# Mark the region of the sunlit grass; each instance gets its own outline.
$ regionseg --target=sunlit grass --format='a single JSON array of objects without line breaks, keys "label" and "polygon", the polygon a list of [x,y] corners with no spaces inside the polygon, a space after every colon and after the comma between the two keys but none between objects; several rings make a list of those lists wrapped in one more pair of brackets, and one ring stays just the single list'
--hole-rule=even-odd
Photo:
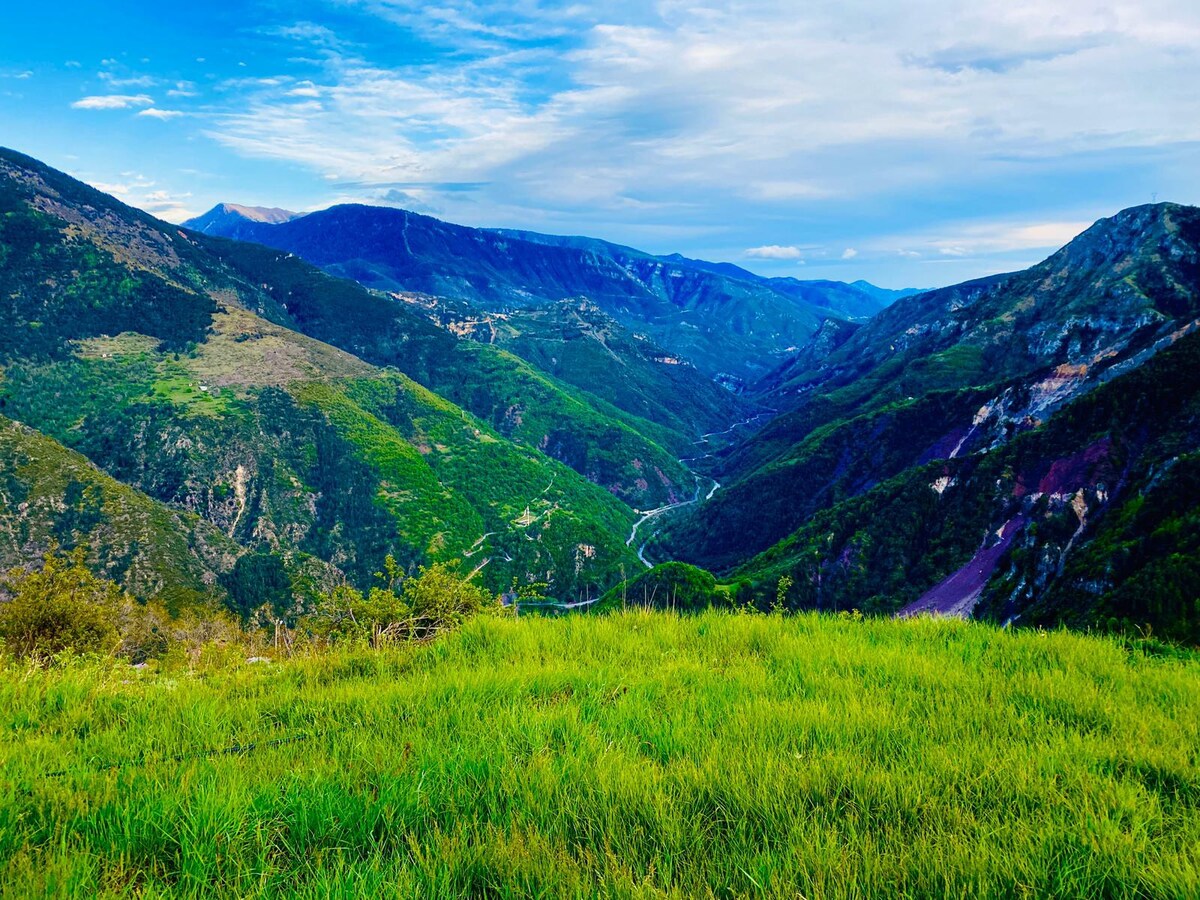
[{"label": "sunlit grass", "polygon": [[[1104,639],[1065,633],[1013,633],[954,621],[893,621],[634,612],[606,617],[475,621],[442,643],[378,654],[337,654],[252,666],[221,659],[159,672],[85,662],[46,672],[9,666],[1,685],[4,737],[0,799],[0,884],[12,894],[240,896],[765,896],[794,897],[935,896],[1200,896],[1200,667],[1193,658],[1158,659]],[[209,756],[195,754],[254,742],[253,751]]]}]

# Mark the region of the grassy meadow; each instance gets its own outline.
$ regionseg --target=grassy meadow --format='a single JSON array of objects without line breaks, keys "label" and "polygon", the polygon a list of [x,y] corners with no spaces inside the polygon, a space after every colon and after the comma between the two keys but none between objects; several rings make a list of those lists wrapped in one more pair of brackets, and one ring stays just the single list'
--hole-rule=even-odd
[{"label": "grassy meadow", "polygon": [[0,681],[0,891],[4,896],[616,897],[1200,897],[1200,663],[1185,653],[1154,655],[1111,639],[1069,633],[1007,632],[976,623],[716,614],[683,616],[641,611],[554,619],[480,617],[438,643],[255,663],[217,656],[135,669],[119,662],[76,661],[45,669],[9,662]]}]

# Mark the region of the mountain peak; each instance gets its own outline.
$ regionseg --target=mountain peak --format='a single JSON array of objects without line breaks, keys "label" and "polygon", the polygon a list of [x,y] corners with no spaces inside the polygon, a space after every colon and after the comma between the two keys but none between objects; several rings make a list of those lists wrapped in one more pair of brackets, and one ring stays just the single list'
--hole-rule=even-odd
[{"label": "mountain peak", "polygon": [[220,203],[202,215],[184,222],[184,226],[205,234],[218,233],[223,234],[243,223],[280,224],[298,218],[301,214],[275,207],[261,207],[249,206],[233,203]]},{"label": "mountain peak", "polygon": [[1048,268],[1067,268],[1077,272],[1115,264],[1119,261],[1147,257],[1168,257],[1176,263],[1189,261],[1195,267],[1200,246],[1200,209],[1169,202],[1159,202],[1127,208],[1109,217],[1101,218],[1043,263]]},{"label": "mountain peak", "polygon": [[275,207],[258,207],[229,203],[221,203],[216,208],[227,214],[236,214],[253,221],[266,222],[275,224],[295,218],[298,214],[291,211]]}]

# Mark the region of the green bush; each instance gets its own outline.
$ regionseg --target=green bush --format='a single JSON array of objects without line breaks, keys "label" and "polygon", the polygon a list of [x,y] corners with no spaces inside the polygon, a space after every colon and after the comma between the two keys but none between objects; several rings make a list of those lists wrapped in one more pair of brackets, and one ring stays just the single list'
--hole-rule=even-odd
[{"label": "green bush", "polygon": [[0,635],[9,651],[19,657],[47,658],[66,651],[82,654],[116,652],[121,642],[117,621],[123,607],[133,602],[116,584],[95,575],[86,566],[83,548],[78,548],[63,558],[52,549],[45,554],[42,569],[31,572],[21,569],[11,569],[2,585],[2,592],[11,598],[0,604]]},{"label": "green bush", "polygon": [[459,576],[456,563],[440,563],[421,568],[418,575],[408,577],[390,554],[385,561],[384,571],[376,573],[377,584],[365,594],[350,585],[340,585],[323,597],[314,614],[303,623],[313,634],[331,641],[369,642],[374,646],[398,640],[424,640],[457,627],[469,618],[498,603],[495,595]]},{"label": "green bush", "polygon": [[428,567],[421,567],[419,574],[405,581],[403,587],[403,599],[409,605],[418,624],[417,637],[431,636],[445,630],[459,626],[466,620],[490,607],[496,606],[498,601],[494,594],[458,575],[458,563],[438,563]]},{"label": "green bush", "polygon": [[697,611],[711,607],[728,605],[730,599],[727,591],[719,588],[712,573],[687,563],[669,562],[657,566],[616,586],[604,595],[599,604],[599,610],[618,609],[628,605],[680,611]]},{"label": "green bush", "polygon": [[112,581],[95,574],[86,566],[87,549],[81,546],[64,555],[55,544],[44,555],[42,567],[34,571],[16,568],[0,579],[0,642],[15,657],[48,660],[61,653],[115,655],[137,664],[166,656],[172,652],[194,655],[209,645],[244,645],[248,638],[234,617],[214,604],[194,604],[181,615],[172,615],[162,596],[143,604]]}]

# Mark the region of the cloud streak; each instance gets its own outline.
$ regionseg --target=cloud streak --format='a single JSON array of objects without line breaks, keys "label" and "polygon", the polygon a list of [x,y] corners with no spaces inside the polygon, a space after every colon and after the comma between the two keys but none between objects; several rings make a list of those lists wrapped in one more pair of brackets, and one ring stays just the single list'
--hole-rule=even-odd
[{"label": "cloud streak", "polygon": [[[949,1],[929,3],[924,15],[877,10],[860,25],[838,4],[817,2],[798,12],[792,4],[756,3],[691,16],[662,3],[657,24],[635,26],[593,18],[582,45],[562,56],[561,89],[541,95],[519,79],[472,59],[432,68],[383,69],[332,55],[323,78],[251,95],[247,110],[224,117],[214,136],[241,151],[314,165],[337,177],[393,179],[397,170],[414,180],[491,180],[480,174],[517,164],[529,190],[539,191],[539,167],[552,160],[584,201],[654,188],[648,181],[734,185],[744,199],[782,203],[860,196],[917,180],[936,181],[944,165],[1001,168],[998,157],[1007,152],[1046,157],[1066,152],[1200,140],[1200,55],[1179,53],[1200,32],[1200,16],[1185,3],[1117,4],[1104,16],[1085,3],[1068,3],[1065,14],[1047,19],[1040,4],[1018,1],[1002,10]],[[507,26],[489,24],[486,3],[460,8],[419,11],[413,3],[383,2],[367,5],[382,18],[441,37],[457,31],[507,45],[558,33],[567,13],[535,18],[530,4]],[[836,165],[836,153],[878,147],[871,171]],[[294,35],[334,48],[340,42],[327,28],[292,27]],[[612,146],[620,141],[625,164],[614,167]],[[294,99],[321,99],[321,106],[296,105]]]},{"label": "cloud streak", "polygon": [[132,95],[124,94],[110,94],[86,96],[71,104],[72,108],[88,110],[118,110],[151,105],[153,100],[150,96],[143,94]]},{"label": "cloud streak", "polygon": [[190,192],[177,193],[157,186],[154,181],[139,173],[127,172],[123,181],[114,183],[85,178],[94,187],[119,199],[128,204],[142,209],[168,221],[179,222],[196,215],[200,212],[191,203],[192,196]]}]

